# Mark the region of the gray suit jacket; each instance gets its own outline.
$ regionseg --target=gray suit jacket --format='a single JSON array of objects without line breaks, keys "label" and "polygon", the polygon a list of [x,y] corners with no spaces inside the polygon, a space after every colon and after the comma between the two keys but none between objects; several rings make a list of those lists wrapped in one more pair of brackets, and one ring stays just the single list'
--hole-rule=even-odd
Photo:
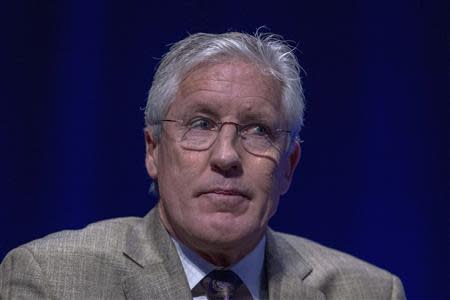
[{"label": "gray suit jacket", "polygon": [[[169,235],[161,224],[157,210],[153,209],[145,218],[123,218],[104,221],[92,224],[84,229],[76,231],[62,231],[24,245],[10,252],[0,266],[0,299],[188,299],[192,299],[187,280],[178,255]],[[268,230],[265,263],[268,293],[270,299],[405,299],[401,281],[393,275],[350,256],[322,246],[305,239]]]}]

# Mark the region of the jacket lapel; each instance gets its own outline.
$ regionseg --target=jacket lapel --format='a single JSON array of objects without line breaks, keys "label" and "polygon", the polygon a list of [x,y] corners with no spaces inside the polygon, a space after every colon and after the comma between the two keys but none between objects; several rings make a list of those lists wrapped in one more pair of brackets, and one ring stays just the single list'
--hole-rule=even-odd
[{"label": "jacket lapel", "polygon": [[304,283],[304,280],[313,270],[302,256],[284,239],[269,229],[267,233],[266,257],[265,259],[268,290],[269,299],[317,299],[325,299],[325,295],[319,290]]},{"label": "jacket lapel", "polygon": [[127,299],[192,299],[190,289],[182,266],[178,255],[171,239],[160,221],[157,206],[147,214],[147,215],[138,226],[131,228],[128,234],[124,254],[129,260],[129,265],[130,271],[123,277],[123,289]]},{"label": "jacket lapel", "polygon": [[[127,270],[122,280],[124,293],[127,299],[192,299],[191,292],[177,252],[168,234],[160,221],[157,207],[154,207],[138,225],[130,228],[123,254],[128,258]],[[265,263],[269,299],[299,299],[312,300],[325,299],[324,295],[320,290],[304,284],[304,280],[313,270],[306,261],[286,240],[269,229],[267,233],[267,239]]]}]

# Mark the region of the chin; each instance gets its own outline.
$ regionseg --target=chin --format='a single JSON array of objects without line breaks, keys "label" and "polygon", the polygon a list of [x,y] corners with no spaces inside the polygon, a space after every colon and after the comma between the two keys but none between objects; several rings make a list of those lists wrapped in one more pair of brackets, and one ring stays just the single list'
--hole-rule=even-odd
[{"label": "chin", "polygon": [[245,244],[253,243],[254,240],[258,241],[261,235],[261,230],[257,230],[254,228],[244,227],[229,223],[225,222],[226,223],[217,224],[199,232],[201,238],[205,244],[215,245],[216,247],[229,248],[233,248]]}]

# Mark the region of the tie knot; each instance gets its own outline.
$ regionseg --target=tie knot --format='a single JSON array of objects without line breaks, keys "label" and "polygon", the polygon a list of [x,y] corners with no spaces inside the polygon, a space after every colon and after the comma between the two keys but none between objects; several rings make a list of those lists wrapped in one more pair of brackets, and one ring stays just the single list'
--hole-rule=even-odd
[{"label": "tie knot", "polygon": [[237,274],[230,270],[213,270],[203,279],[201,284],[207,292],[207,298],[216,300],[221,299],[227,300],[232,299],[235,294],[236,290],[243,284],[242,281]]}]

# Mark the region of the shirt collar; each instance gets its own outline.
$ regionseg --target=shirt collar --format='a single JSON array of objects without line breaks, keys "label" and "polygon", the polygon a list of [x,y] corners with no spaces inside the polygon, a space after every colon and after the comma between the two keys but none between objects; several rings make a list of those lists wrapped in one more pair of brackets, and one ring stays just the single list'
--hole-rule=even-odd
[{"label": "shirt collar", "polygon": [[[261,283],[262,279],[265,250],[266,237],[264,235],[255,248],[248,254],[234,265],[229,268],[235,272],[242,280],[252,295],[253,299],[260,299]],[[174,242],[184,270],[191,290],[212,270],[218,268],[218,267],[205,260],[196,253],[177,240],[172,238]]]}]

